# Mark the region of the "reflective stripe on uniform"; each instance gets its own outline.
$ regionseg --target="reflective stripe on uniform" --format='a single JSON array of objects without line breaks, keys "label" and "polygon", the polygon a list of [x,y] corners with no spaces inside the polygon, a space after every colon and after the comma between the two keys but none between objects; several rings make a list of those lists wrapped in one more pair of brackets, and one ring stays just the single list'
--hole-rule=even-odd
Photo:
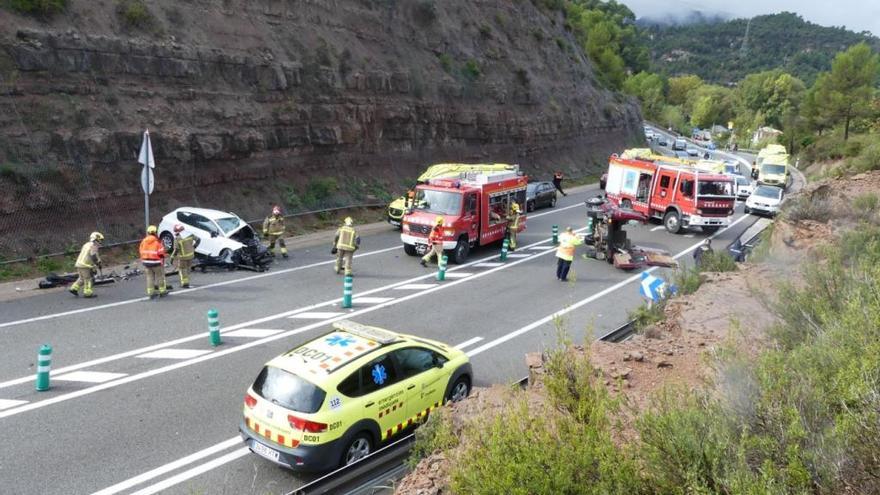
[{"label": "reflective stripe on uniform", "polygon": [[92,261],[92,255],[97,252],[93,253],[93,248],[94,244],[91,240],[82,246],[81,251],[76,261],[75,266],[77,268],[94,268],[94,265]]},{"label": "reflective stripe on uniform", "polygon": [[355,243],[356,233],[353,227],[343,226],[337,231],[338,239],[336,246],[337,249],[353,251],[356,248]]},{"label": "reflective stripe on uniform", "polygon": [[180,237],[175,240],[175,252],[178,259],[186,260],[193,259],[194,255],[194,238],[191,234],[185,237]]},{"label": "reflective stripe on uniform", "polygon": [[283,216],[273,216],[267,217],[264,221],[263,230],[267,231],[268,234],[273,235],[283,235],[285,232],[284,220]]}]

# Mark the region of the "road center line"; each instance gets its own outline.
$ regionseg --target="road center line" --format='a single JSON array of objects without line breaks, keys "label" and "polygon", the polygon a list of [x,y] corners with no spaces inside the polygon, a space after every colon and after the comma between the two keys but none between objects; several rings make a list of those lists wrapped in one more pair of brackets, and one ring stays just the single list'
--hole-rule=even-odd
[{"label": "road center line", "polygon": [[[569,306],[522,328],[494,340],[467,353],[470,356],[474,356],[525,333],[539,326],[551,321],[556,317],[567,313],[614,291],[641,278],[641,274],[637,274],[619,283],[581,301],[572,306]],[[161,475],[180,466],[182,461],[190,457],[197,456],[204,457],[203,452],[216,447],[227,442],[236,441],[242,441],[236,436],[217,445],[196,453],[164,466],[160,467],[136,477],[113,486],[93,495],[112,495],[122,490],[108,491],[120,485],[126,488]],[[208,471],[206,470],[199,470],[198,472],[181,479],[184,473],[173,478],[170,478],[154,486],[162,486],[163,489]],[[212,469],[239,458],[238,451],[234,451],[233,453],[211,461]],[[735,221],[729,226],[708,237],[713,238],[723,233],[738,224],[748,216],[745,215]],[[677,259],[692,251],[702,243],[701,241],[675,255],[674,258]],[[458,345],[464,347],[483,338],[476,337]],[[372,307],[363,311],[364,313],[378,309],[378,307]],[[545,251],[536,255],[535,257],[541,256],[552,251]],[[656,270],[656,266],[644,271],[649,272]],[[475,279],[478,276],[488,272],[483,272],[474,276]],[[172,464],[176,466],[175,468],[167,468]],[[504,267],[500,267],[489,271],[491,272]],[[174,483],[168,484],[173,479],[175,479]],[[458,283],[469,279],[461,279]],[[135,483],[130,483],[134,480],[139,480]],[[437,288],[442,288],[446,286],[440,286]],[[242,449],[247,453],[247,449]],[[153,492],[143,492],[146,493],[155,493]]]}]

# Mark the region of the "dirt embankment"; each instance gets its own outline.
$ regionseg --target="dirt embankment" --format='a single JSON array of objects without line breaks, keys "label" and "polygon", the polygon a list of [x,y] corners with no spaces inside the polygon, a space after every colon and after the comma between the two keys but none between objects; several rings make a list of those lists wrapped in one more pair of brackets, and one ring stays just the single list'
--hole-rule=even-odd
[{"label": "dirt embankment", "polygon": [[[617,441],[626,443],[635,433],[628,425],[650,405],[653,396],[667,385],[697,388],[717,383],[713,355],[722,346],[734,345],[752,356],[768,343],[766,332],[777,320],[772,308],[775,303],[775,283],[781,280],[794,280],[800,263],[814,258],[821,246],[834,243],[842,232],[852,227],[866,215],[878,215],[877,204],[871,212],[859,210],[857,198],[880,193],[880,173],[871,173],[843,179],[824,181],[810,185],[792,199],[790,210],[776,221],[768,241],[769,247],[765,262],[742,265],[737,272],[705,274],[706,280],[695,293],[674,299],[665,306],[665,320],[622,343],[593,342],[588,346],[576,346],[577,351],[588,358],[611,393],[623,398],[628,407],[623,408],[623,430]],[[399,495],[436,495],[450,493],[448,486],[449,452],[438,452],[425,458],[398,486],[395,493]],[[509,404],[510,387],[497,386],[487,389],[477,390],[471,398],[452,406],[453,434],[460,435],[470,420],[495,416]],[[544,364],[542,354],[526,355],[532,381],[527,392],[530,403],[548,401],[541,384]],[[799,213],[796,208],[812,208]]]}]

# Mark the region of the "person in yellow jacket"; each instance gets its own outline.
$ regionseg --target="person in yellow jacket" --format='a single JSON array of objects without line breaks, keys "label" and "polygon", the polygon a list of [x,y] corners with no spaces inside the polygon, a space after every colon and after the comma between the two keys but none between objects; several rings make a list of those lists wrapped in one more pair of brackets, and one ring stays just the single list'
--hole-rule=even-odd
[{"label": "person in yellow jacket", "polygon": [[69,290],[74,296],[79,296],[80,287],[82,287],[82,295],[87,298],[97,297],[93,293],[93,272],[96,266],[100,267],[102,262],[98,252],[100,245],[104,240],[104,236],[98,232],[91,232],[89,241],[84,244],[76,261],[75,266],[78,276],[77,280],[70,286]]},{"label": "person in yellow jacket", "polygon": [[521,218],[519,205],[515,202],[511,204],[511,209],[506,219],[508,223],[507,228],[507,233],[509,241],[509,251],[514,252],[517,246],[517,235],[519,230],[519,226]]},{"label": "person in yellow jacket", "polygon": [[567,281],[570,267],[575,255],[576,246],[583,244],[583,241],[573,231],[570,225],[566,230],[559,238],[559,245],[556,252],[557,262],[557,268],[556,275],[558,280],[563,281]]},{"label": "person in yellow jacket", "polygon": [[339,227],[336,233],[331,253],[337,256],[334,270],[338,275],[343,267],[345,275],[352,275],[352,269],[353,253],[359,248],[360,242],[360,238],[353,226],[353,221],[351,217],[345,217],[343,226]]},{"label": "person in yellow jacket", "polygon": [[269,244],[269,251],[272,256],[275,256],[275,248],[276,240],[280,248],[281,253],[284,258],[289,257],[284,238],[286,232],[284,220],[280,206],[275,206],[272,211],[271,215],[265,218],[263,225],[263,235],[267,236]]},{"label": "person in yellow jacket", "polygon": [[184,232],[184,226],[181,224],[176,224],[173,229],[174,231],[174,244],[171,256],[172,261],[176,260],[177,266],[182,288],[190,288],[189,278],[195,253],[195,249],[201,241],[192,234]]}]

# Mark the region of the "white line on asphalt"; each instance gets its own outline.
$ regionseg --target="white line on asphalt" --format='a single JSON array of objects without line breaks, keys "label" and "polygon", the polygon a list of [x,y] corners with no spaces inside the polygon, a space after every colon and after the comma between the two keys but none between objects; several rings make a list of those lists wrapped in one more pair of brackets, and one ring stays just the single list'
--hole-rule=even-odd
[{"label": "white line on asphalt", "polygon": [[[641,272],[586,298],[576,303],[521,328],[480,346],[468,352],[468,356],[472,357],[528,332],[557,318],[598,299],[618,289],[634,282],[641,278]],[[749,217],[744,215],[732,223],[726,228],[717,232],[709,237],[714,238]],[[673,258],[677,259],[692,251],[703,243],[701,241],[676,254]],[[643,271],[648,272],[656,270],[656,266]]]},{"label": "white line on asphalt", "polygon": [[361,303],[362,304],[372,304],[383,303],[395,299],[391,297],[354,297],[352,302],[355,304]]},{"label": "white line on asphalt", "polygon": [[465,278],[474,275],[474,273],[472,272],[463,272],[453,271],[449,271],[445,274],[446,278]]},{"label": "white line on asphalt", "polygon": [[436,286],[439,284],[407,284],[399,287],[395,287],[395,290],[422,290],[431,288]]},{"label": "white line on asphalt", "polygon": [[537,250],[547,250],[552,249],[555,247],[553,246],[533,246],[528,248],[528,249]]},{"label": "white line on asphalt", "polygon": [[212,352],[209,350],[187,349],[165,348],[136,356],[137,358],[152,359],[189,359]]},{"label": "white line on asphalt", "polygon": [[[194,358],[126,377],[117,381],[56,396],[37,402],[31,403],[5,411],[0,411],[0,419],[93,393],[110,388],[157,375],[251,348],[259,345],[324,326],[335,321],[370,312],[380,309],[443,289],[455,286],[531,260],[551,252],[545,251],[528,258],[514,261],[505,265],[477,273],[467,278],[451,281],[433,288],[374,305],[326,320],[318,321],[309,325],[254,341]],[[334,299],[329,301],[235,325],[226,330],[232,330],[260,324],[277,319],[286,317],[292,314],[338,303],[340,299]],[[434,276],[432,273],[399,282],[365,292],[366,295]],[[33,377],[25,377],[0,384],[0,388],[14,382],[32,381]],[[140,354],[146,351],[140,350],[127,352],[116,355],[117,358]],[[205,338],[204,332],[176,341],[177,342]],[[459,266],[463,268],[498,256],[497,254]],[[113,359],[101,358],[90,363],[105,362]],[[150,346],[150,350],[166,347],[159,345]],[[84,364],[67,367],[66,371],[74,367],[83,368]],[[547,242],[548,238],[535,243],[536,244]]]},{"label": "white line on asphalt", "polygon": [[[331,260],[281,270],[273,271],[237,279],[229,280],[187,289],[181,289],[170,292],[169,296],[175,296],[201,290],[239,283],[267,277],[280,275],[288,273],[330,264],[336,262]],[[138,302],[147,301],[148,297],[141,297],[132,299],[101,305],[82,308],[74,310],[56,313],[14,321],[0,323],[0,328],[8,327],[50,319],[121,306]],[[387,248],[355,255],[355,257],[363,257],[400,249],[400,245],[395,247]]]},{"label": "white line on asphalt", "polygon": [[302,312],[290,316],[287,318],[294,319],[325,319],[330,318],[344,314],[340,312]]},{"label": "white line on asphalt", "polygon": [[657,231],[666,228],[662,225],[658,226],[657,226],[650,229],[651,232]]},{"label": "white line on asphalt", "polygon": [[239,445],[242,441],[238,435],[229,439],[207,448],[167,464],[94,493],[91,495],[112,495],[128,489],[142,483],[177,469],[234,446]]},{"label": "white line on asphalt", "polygon": [[[261,274],[219,282],[202,286],[178,290],[169,293],[172,297],[196,291],[274,276],[335,263],[334,259],[281,270],[266,272]],[[88,307],[8,322],[0,323],[0,328],[8,327],[71,315],[111,308],[148,300],[147,296],[101,305]],[[527,216],[529,218],[536,218],[574,208],[581,207],[580,203],[568,206],[556,208],[552,211]],[[354,255],[355,259],[400,249],[400,244],[396,246]]]},{"label": "white line on asphalt", "polygon": [[285,330],[277,329],[264,329],[246,328],[243,329],[225,332],[221,333],[223,337],[229,337],[234,338],[238,337],[247,338],[260,338],[280,333]]},{"label": "white line on asphalt", "polygon": [[484,262],[473,266],[477,267],[481,267],[492,268],[500,266],[501,266],[505,263],[499,262]]},{"label": "white line on asphalt", "polygon": [[24,404],[25,404],[29,401],[20,400],[0,399],[0,410],[6,409]]},{"label": "white line on asphalt", "polygon": [[475,337],[470,339],[455,346],[454,347],[460,350],[464,349],[464,348],[469,346],[482,340],[483,340],[483,337]]},{"label": "white line on asphalt", "polygon": [[122,373],[100,372],[94,371],[76,371],[76,372],[64,374],[57,376],[53,376],[53,380],[70,381],[74,381],[92,383],[102,383],[117,379],[126,376],[126,374]]},{"label": "white line on asphalt", "polygon": [[507,255],[510,258],[522,258],[526,257],[531,256],[531,254],[519,253],[512,253]]},{"label": "white line on asphalt", "polygon": [[230,453],[188,470],[166,479],[160,482],[133,493],[132,495],[152,495],[187,480],[212,470],[227,463],[237,459],[245,455],[249,452],[249,448],[240,448]]},{"label": "white line on asphalt", "polygon": [[[93,495],[112,495],[124,489],[178,468],[183,465],[188,464],[195,461],[184,461],[190,457],[201,455],[201,453],[196,453],[174,462],[175,467],[168,467],[170,464],[149,472],[116,485]],[[550,321],[559,314],[564,314],[577,308],[573,306],[570,306],[561,311],[537,321],[507,335],[503,336],[467,353],[470,356],[474,356],[524,333],[534,328]],[[641,278],[639,273],[607,289],[603,290],[600,294],[606,294],[611,292],[616,289]],[[735,221],[728,227],[708,237],[714,237],[721,234],[739,223],[748,216],[744,216]],[[675,259],[680,257],[696,248],[701,243],[697,243],[681,252],[676,255]],[[222,443],[209,448],[212,449],[222,450],[219,446],[232,441],[240,441],[239,437],[235,437]],[[372,307],[362,311],[364,313],[377,309],[377,307]],[[582,301],[576,304],[578,308],[589,302]],[[459,344],[459,346],[471,345],[470,340]],[[114,491],[106,491],[118,486],[124,487]],[[233,458],[229,459],[224,462],[230,462],[240,456],[236,456]],[[224,463],[216,462],[214,467],[218,467]],[[491,272],[499,269],[496,268],[483,273]],[[586,299],[594,300],[596,295]],[[657,268],[651,268],[645,271],[652,271]],[[164,489],[172,485],[163,485]],[[550,251],[538,254],[537,256],[545,254]],[[163,471],[155,474],[151,474],[160,470]],[[176,482],[186,481],[183,478]],[[437,288],[446,287],[453,284],[445,286],[440,286]],[[242,449],[246,454],[248,449]],[[209,455],[207,454],[200,456],[203,457]],[[482,341],[482,336],[478,338]],[[134,483],[133,480],[139,480]]]}]

